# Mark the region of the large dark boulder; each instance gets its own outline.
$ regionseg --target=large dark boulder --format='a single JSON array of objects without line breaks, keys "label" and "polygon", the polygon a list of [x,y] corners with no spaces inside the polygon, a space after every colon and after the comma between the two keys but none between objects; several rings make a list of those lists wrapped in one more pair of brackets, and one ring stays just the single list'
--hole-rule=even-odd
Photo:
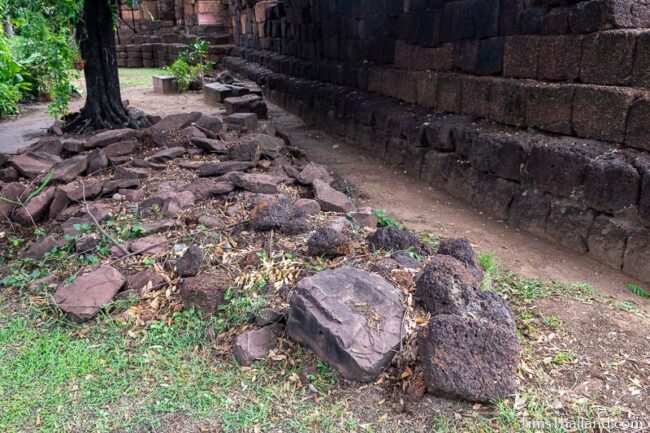
[{"label": "large dark boulder", "polygon": [[402,321],[405,311],[401,303],[400,291],[381,277],[349,266],[333,270],[327,270],[306,278],[300,281],[290,301],[290,307],[286,328],[289,336],[313,350],[316,354],[338,370],[347,379],[363,382],[373,381],[390,362],[400,344]]},{"label": "large dark boulder", "polygon": [[183,304],[186,309],[195,308],[207,316],[217,314],[219,306],[226,303],[225,296],[226,292],[233,282],[226,272],[222,271],[212,270],[213,271],[203,272],[197,276],[183,279],[180,285],[180,294]]},{"label": "large dark boulder", "polygon": [[520,349],[514,332],[510,329],[487,322],[464,316],[443,314],[433,317],[419,336],[419,356],[422,363],[427,389],[430,393],[444,397],[465,399],[470,401],[489,402],[510,396],[516,392],[517,385],[516,376],[519,360]]},{"label": "large dark boulder", "polygon": [[261,198],[251,213],[251,228],[256,231],[265,231],[277,229],[281,229],[288,224],[293,212],[292,204],[288,197],[281,194],[275,195],[268,195]]},{"label": "large dark boulder", "polygon": [[312,256],[335,257],[348,255],[352,253],[353,247],[350,237],[345,234],[328,227],[323,228],[319,228],[309,239],[307,243],[307,248],[308,254]]},{"label": "large dark boulder", "polygon": [[247,140],[243,141],[238,141],[227,144],[227,159],[233,161],[246,161],[257,162],[260,158],[263,151],[257,141],[251,140]]},{"label": "large dark boulder", "polygon": [[200,247],[196,245],[192,245],[187,249],[183,255],[178,261],[176,265],[177,271],[180,277],[185,277],[193,276],[197,275],[203,262],[203,255],[202,251]]},{"label": "large dark boulder", "polygon": [[386,227],[381,227],[368,237],[369,245],[376,250],[397,251],[409,249],[414,249],[418,251],[422,250],[422,243],[417,234],[403,230],[397,227],[391,226]]},{"label": "large dark boulder", "polygon": [[478,262],[477,257],[471,245],[470,241],[466,238],[447,238],[440,241],[439,250],[438,249],[439,254],[451,256],[466,264],[470,270],[478,280],[482,280],[483,276],[482,270]]},{"label": "large dark boulder", "polygon": [[513,329],[515,325],[512,313],[504,300],[499,295],[480,290],[481,281],[467,265],[454,257],[443,255],[437,255],[432,257],[427,265],[417,278],[415,297],[416,301],[432,314],[442,314],[463,315],[468,313],[480,319]]}]

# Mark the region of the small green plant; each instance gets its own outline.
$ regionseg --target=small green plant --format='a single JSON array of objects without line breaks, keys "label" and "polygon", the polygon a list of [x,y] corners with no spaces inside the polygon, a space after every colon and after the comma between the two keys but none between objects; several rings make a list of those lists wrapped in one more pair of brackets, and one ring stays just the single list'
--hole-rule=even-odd
[{"label": "small green plant", "polygon": [[8,240],[11,247],[15,249],[20,247],[24,242],[24,239],[15,237],[10,237]]},{"label": "small green plant", "polygon": [[193,43],[189,45],[187,50],[181,52],[171,66],[164,68],[167,73],[174,76],[178,90],[182,92],[188,90],[192,82],[201,80],[205,74],[213,69],[214,64],[207,59],[209,48],[209,44],[198,37]]},{"label": "small green plant", "polygon": [[574,361],[575,357],[575,352],[571,351],[559,351],[555,353],[550,362],[555,365],[562,365],[566,364],[571,363]]},{"label": "small green plant", "polygon": [[407,254],[407,255],[413,259],[420,261],[422,258],[421,256],[415,247],[408,247],[408,248],[403,251]]},{"label": "small green plant", "polygon": [[76,223],[78,224],[73,224],[73,229],[79,232],[87,234],[87,233],[91,233],[93,231],[93,227],[90,224],[86,223]]},{"label": "small green plant", "polygon": [[551,316],[549,317],[544,319],[544,324],[555,329],[559,328],[560,324],[560,319],[556,316]]},{"label": "small green plant", "polygon": [[181,59],[177,59],[173,64],[165,69],[166,72],[174,76],[178,91],[183,92],[188,90],[192,79],[190,73],[190,65],[186,61]]},{"label": "small green plant", "polygon": [[485,272],[490,272],[498,270],[498,265],[492,254],[487,252],[479,253],[477,258],[480,265]]},{"label": "small green plant", "polygon": [[122,232],[120,234],[123,239],[129,239],[136,238],[142,236],[146,233],[146,229],[140,225],[135,225],[129,226]]},{"label": "small green plant", "polygon": [[[73,31],[83,2],[75,0],[63,0],[54,2],[43,0],[22,1],[10,0],[7,7],[2,5],[0,13],[7,11],[2,20],[13,27],[14,34],[7,44],[0,41],[0,46],[9,46],[14,65],[9,66],[0,60],[0,76],[10,73],[14,76],[13,90],[18,90],[20,99],[47,98],[52,102],[48,108],[48,114],[56,118],[60,118],[68,113],[68,103],[72,95],[78,92],[73,83],[80,73],[74,68],[74,63],[78,56],[78,50]],[[5,96],[16,97],[16,92],[7,88],[7,81],[0,77],[0,106],[0,112],[12,104]]]},{"label": "small green plant", "polygon": [[242,296],[233,298],[231,288],[225,293],[225,299],[230,302],[228,304],[219,306],[219,315],[217,321],[217,328],[218,332],[222,332],[237,324],[246,322],[266,306],[266,300],[260,296]]},{"label": "small green plant", "polygon": [[0,286],[4,287],[17,289],[24,292],[32,282],[49,274],[48,271],[37,268],[30,271],[24,266],[17,266],[12,268],[11,268],[7,276],[0,281]]},{"label": "small green plant", "polygon": [[612,307],[616,308],[623,311],[633,314],[640,317],[649,317],[645,312],[638,308],[634,301],[628,301],[618,301],[612,303]]},{"label": "small green plant", "polygon": [[14,57],[11,51],[10,46],[9,39],[5,37],[2,29],[0,29],[0,117],[18,112],[18,102],[21,98],[23,93],[28,92],[31,88],[31,84],[25,80],[25,76],[26,72],[23,67]]},{"label": "small green plant", "polygon": [[634,294],[643,298],[650,298],[650,293],[639,286],[635,284],[628,284],[628,290]]},{"label": "small green plant", "polygon": [[192,65],[208,63],[207,57],[209,50],[209,44],[201,38],[197,38],[195,41],[188,45],[188,48],[180,53],[178,58]]},{"label": "small green plant", "polygon": [[378,226],[383,227],[387,227],[391,226],[394,227],[399,227],[399,225],[396,220],[388,216],[387,215],[384,210],[374,210],[373,212],[377,218],[378,222]]}]

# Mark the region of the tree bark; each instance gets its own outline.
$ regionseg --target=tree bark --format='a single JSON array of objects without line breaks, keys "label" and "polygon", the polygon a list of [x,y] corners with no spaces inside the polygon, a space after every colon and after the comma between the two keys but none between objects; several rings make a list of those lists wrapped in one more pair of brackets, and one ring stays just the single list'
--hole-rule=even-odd
[{"label": "tree bark", "polygon": [[122,101],[119,80],[116,55],[116,45],[113,21],[112,1],[106,0],[85,0],[83,10],[83,20],[80,24],[78,35],[82,59],[84,60],[84,71],[87,95],[85,105],[78,116],[67,125],[66,130],[91,128],[96,129],[116,129],[128,127],[136,128],[140,125],[130,117]]},{"label": "tree bark", "polygon": [[5,36],[9,37],[7,38],[12,38],[14,35],[13,27],[10,21],[9,16],[10,16],[9,3],[7,2],[5,6],[4,16],[6,17],[3,23]]}]

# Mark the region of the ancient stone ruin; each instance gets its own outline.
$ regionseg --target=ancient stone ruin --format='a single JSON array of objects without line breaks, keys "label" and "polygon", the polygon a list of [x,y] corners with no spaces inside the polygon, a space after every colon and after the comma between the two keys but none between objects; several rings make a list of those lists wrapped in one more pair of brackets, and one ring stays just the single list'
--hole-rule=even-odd
[{"label": "ancient stone ruin", "polygon": [[126,2],[122,2],[122,7],[119,13],[117,60],[119,66],[132,68],[147,67],[161,67],[170,65],[185,48],[199,36],[210,44],[209,56],[211,60],[218,61],[221,57],[230,53],[232,48],[232,33],[229,9],[229,0],[146,0],[135,1],[131,8]]},{"label": "ancient stone ruin", "polygon": [[645,2],[626,0],[555,1],[492,0],[339,2],[290,0],[282,1],[232,1],[235,49],[223,64],[257,82],[273,102],[353,144],[466,201],[495,217],[644,280],[650,281],[650,231],[650,131],[647,120],[650,113],[650,31],[650,6]]},{"label": "ancient stone ruin", "polygon": [[[469,240],[452,238],[430,243],[396,223],[381,225],[372,209],[360,208],[329,168],[310,161],[302,149],[269,121],[267,99],[344,140],[473,205],[490,216],[563,245],[646,282],[650,282],[650,36],[650,4],[629,0],[549,1],[499,0],[245,1],[144,1],[139,9],[122,8],[118,55],[121,67],[163,66],[198,35],[212,43],[211,53],[224,70],[202,87],[207,103],[224,109],[219,116],[192,111],[160,118],[147,115],[151,128],[110,130],[82,136],[46,137],[13,155],[0,155],[0,216],[13,227],[47,226],[46,235],[34,240],[25,255],[35,261],[68,244],[80,255],[110,241],[100,263],[69,280],[58,280],[50,304],[78,323],[92,319],[112,300],[129,295],[145,297],[158,290],[166,292],[169,308],[195,309],[210,318],[228,305],[232,290],[243,290],[244,273],[271,261],[287,261],[285,277],[251,284],[269,303],[229,339],[231,356],[244,367],[268,356],[283,337],[309,350],[348,380],[367,383],[412,367],[432,395],[475,402],[490,402],[515,395],[520,355],[515,318],[504,296],[484,289],[484,273]],[[117,240],[106,232],[106,223],[117,215],[140,218],[128,240]],[[154,257],[160,265],[150,269],[131,269],[129,257]],[[273,244],[290,252],[273,256]]]}]

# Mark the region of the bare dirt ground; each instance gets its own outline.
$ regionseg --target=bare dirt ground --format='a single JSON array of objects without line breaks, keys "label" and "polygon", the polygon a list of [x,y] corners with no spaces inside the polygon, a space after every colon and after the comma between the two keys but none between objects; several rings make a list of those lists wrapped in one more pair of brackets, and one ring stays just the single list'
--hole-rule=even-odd
[{"label": "bare dirt ground", "polygon": [[[621,419],[650,417],[648,390],[650,386],[650,342],[648,337],[650,302],[629,292],[626,285],[638,282],[622,273],[493,219],[444,193],[414,179],[368,154],[329,136],[323,131],[306,125],[298,118],[270,104],[272,121],[291,138],[294,144],[304,149],[313,161],[324,164],[349,181],[358,191],[361,204],[380,209],[411,228],[441,236],[466,236],[479,250],[492,253],[503,268],[524,277],[562,283],[585,283],[595,288],[599,296],[569,296],[559,293],[550,297],[538,296],[513,307],[517,314],[519,331],[527,342],[520,378],[524,389],[515,404],[518,413],[552,410],[561,412],[568,405],[589,407],[588,411],[618,414]],[[391,421],[407,418],[412,422],[425,414],[429,418],[437,413],[480,412],[486,408],[459,405],[440,399],[431,398],[410,402],[398,393],[396,399],[384,388],[352,385],[339,396],[360,420],[378,421],[387,405],[391,407]],[[153,94],[150,86],[126,88],[122,95],[132,105],[151,114],[162,115],[188,111],[200,111],[210,114],[220,114],[222,109],[205,103],[200,93],[165,96]],[[43,105],[35,107],[21,118],[0,124],[0,151],[16,150],[17,137],[22,137],[23,142],[33,140],[33,134],[46,120]],[[620,431],[592,429],[574,431]],[[80,99],[72,108],[82,105]],[[536,393],[543,389],[543,397]]]},{"label": "bare dirt ground", "polygon": [[515,228],[473,209],[466,204],[389,166],[365,152],[332,138],[322,131],[307,126],[298,118],[274,107],[275,123],[281,126],[298,145],[305,150],[312,160],[325,164],[352,183],[362,194],[364,204],[377,209],[382,209],[417,230],[429,231],[440,236],[464,236],[470,239],[479,250],[488,251],[496,255],[505,268],[526,277],[562,282],[585,282],[605,292],[628,299],[632,299],[626,288],[628,283],[639,283],[632,278],[609,268],[597,262]]}]

